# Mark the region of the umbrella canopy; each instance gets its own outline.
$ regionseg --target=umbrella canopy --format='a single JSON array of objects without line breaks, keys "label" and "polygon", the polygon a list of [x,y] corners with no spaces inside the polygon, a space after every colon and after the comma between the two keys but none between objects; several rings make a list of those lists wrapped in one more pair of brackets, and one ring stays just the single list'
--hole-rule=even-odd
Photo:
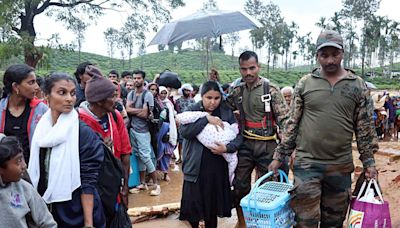
[{"label": "umbrella canopy", "polygon": [[181,19],[173,21],[163,26],[149,44],[149,45],[162,44],[166,45],[193,39],[197,39],[207,37],[217,37],[223,34],[225,34],[253,28],[261,27],[261,24],[245,13],[238,11],[205,10],[200,10],[200,11]]}]

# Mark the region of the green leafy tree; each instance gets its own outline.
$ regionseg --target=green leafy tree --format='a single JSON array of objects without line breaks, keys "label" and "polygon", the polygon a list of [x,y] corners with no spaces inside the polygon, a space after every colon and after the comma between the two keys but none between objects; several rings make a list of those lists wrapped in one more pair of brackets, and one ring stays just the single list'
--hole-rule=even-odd
[{"label": "green leafy tree", "polygon": [[104,38],[107,44],[107,49],[111,64],[113,67],[112,61],[115,51],[115,49],[119,40],[119,32],[117,29],[111,28],[107,28],[105,32],[104,33]]},{"label": "green leafy tree", "polygon": [[314,66],[314,62],[316,53],[316,48],[315,44],[312,40],[311,36],[311,32],[310,32],[306,34],[307,35],[297,37],[297,41],[299,50],[299,53],[297,53],[303,57],[303,61],[308,61],[311,68],[315,67]]},{"label": "green leafy tree", "polygon": [[144,42],[144,39],[143,42],[140,44],[138,53],[140,57],[140,69],[144,69],[144,64],[143,57],[146,53],[146,46]]},{"label": "green leafy tree", "polygon": [[295,22],[293,22],[289,25],[288,26],[285,22],[283,25],[283,35],[282,39],[283,43],[282,46],[285,58],[284,57],[285,61],[284,66],[285,66],[285,70],[288,70],[288,59],[290,51],[292,47],[292,45],[297,34],[298,26]]},{"label": "green leafy tree", "polygon": [[400,26],[399,22],[395,21],[391,21],[390,24],[389,29],[390,31],[388,37],[389,55],[390,71],[393,69],[394,65],[394,58],[398,56],[399,55],[400,47],[400,42],[399,38],[400,34]]},{"label": "green leafy tree", "polygon": [[130,15],[127,19],[119,33],[119,44],[120,48],[125,49],[127,53],[128,57],[129,70],[132,66],[132,57],[135,44],[136,45],[140,45],[145,42],[145,33],[149,31],[149,26],[150,16],[148,15],[134,16]]},{"label": "green leafy tree", "polygon": [[326,17],[320,17],[319,21],[315,23],[315,26],[319,27],[322,30],[326,29],[327,27]]},{"label": "green leafy tree", "polygon": [[311,37],[311,33],[309,33],[305,36],[306,54],[306,60],[308,60],[311,68],[315,67],[314,66],[314,62],[316,54],[316,47],[315,43],[312,39]]},{"label": "green leafy tree", "polygon": [[331,30],[332,29],[336,31],[340,34],[344,33],[343,32],[342,29],[343,31],[342,19],[343,15],[339,12],[335,12],[334,14],[335,15],[330,18],[330,22],[334,25],[331,26]]},{"label": "green leafy tree", "polygon": [[273,65],[274,67],[275,63],[276,57],[280,52],[281,43],[282,35],[282,27],[283,19],[281,16],[279,7],[271,2],[267,4],[263,4],[263,2],[259,0],[247,0],[245,4],[245,11],[250,15],[259,20],[262,25],[262,27],[250,31],[251,35],[251,39],[253,44],[256,48],[266,48],[267,52],[267,74],[269,74],[269,67],[272,59]]},{"label": "green leafy tree", "polygon": [[214,10],[218,9],[217,2],[214,0],[205,0],[203,3],[203,9],[206,10]]},{"label": "green leafy tree", "polygon": [[[106,10],[116,10],[130,8],[133,13],[134,19],[142,15],[150,15],[152,25],[153,29],[157,29],[157,22],[160,21],[164,22],[170,19],[170,14],[169,9],[178,7],[184,5],[183,0],[169,0],[165,1],[143,0],[67,0],[63,1],[57,0],[2,0],[0,3],[0,27],[10,29],[2,31],[7,31],[7,36],[13,37],[23,49],[25,63],[35,67],[39,61],[43,56],[43,52],[41,48],[35,46],[36,35],[36,30],[34,20],[39,14],[46,14],[55,18],[56,20],[68,23],[69,18],[83,14],[87,16],[89,20],[93,20],[104,14]],[[18,55],[20,54],[17,49],[13,54]]]},{"label": "green leafy tree", "polygon": [[346,67],[354,67],[353,61],[357,51],[356,41],[360,40],[359,39],[359,38],[356,31],[355,32],[355,27],[351,20],[347,22],[345,22],[345,39],[347,42],[345,46],[346,52],[345,50],[345,55],[344,62]]},{"label": "green leafy tree", "polygon": [[[235,33],[230,33],[226,35],[226,37],[225,41],[230,45],[231,49],[231,59],[234,60],[235,47],[238,42],[240,41],[240,37],[238,32],[233,32]],[[236,68],[236,64],[235,63],[232,67],[232,69],[234,69]]]},{"label": "green leafy tree", "polygon": [[373,58],[373,53],[379,50],[379,45],[381,41],[382,33],[381,29],[383,21],[383,17],[372,15],[371,14],[368,20],[367,20],[364,28],[364,32],[362,35],[363,40],[361,48],[361,53],[363,57],[364,55],[365,60],[365,64],[371,69],[372,68]]},{"label": "green leafy tree", "polygon": [[76,64],[79,64],[81,61],[81,57],[82,43],[83,43],[85,38],[84,34],[88,24],[78,18],[72,17],[70,19],[69,25],[66,27],[71,30],[75,33],[78,47],[78,61],[80,61]]},{"label": "green leafy tree", "polygon": [[373,28],[371,28],[371,19],[373,19],[374,14],[379,8],[380,4],[380,0],[342,0],[343,8],[342,12],[345,16],[363,22],[362,30],[360,46],[361,62],[361,74],[364,75],[366,58],[371,49],[374,49],[374,47],[369,46],[375,42],[372,40],[377,38],[372,36],[373,32],[372,33]]},{"label": "green leafy tree", "polygon": [[390,24],[391,20],[390,20],[386,17],[380,17],[379,19],[379,23],[381,26],[381,31],[380,36],[378,40],[379,44],[378,45],[379,49],[378,54],[379,65],[383,68],[385,63],[385,60],[389,51],[389,38],[391,31]]}]

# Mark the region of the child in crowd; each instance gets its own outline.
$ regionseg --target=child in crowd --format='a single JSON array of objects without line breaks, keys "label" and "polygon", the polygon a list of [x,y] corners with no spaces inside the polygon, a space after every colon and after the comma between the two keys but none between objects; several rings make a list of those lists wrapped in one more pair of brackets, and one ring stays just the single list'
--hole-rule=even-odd
[{"label": "child in crowd", "polygon": [[23,149],[17,138],[13,136],[6,137],[4,134],[0,134],[0,219],[0,227],[13,227],[17,228],[32,227],[40,227],[44,228],[57,227],[57,225],[43,200],[33,187],[27,182],[21,178],[27,167],[23,157]]}]

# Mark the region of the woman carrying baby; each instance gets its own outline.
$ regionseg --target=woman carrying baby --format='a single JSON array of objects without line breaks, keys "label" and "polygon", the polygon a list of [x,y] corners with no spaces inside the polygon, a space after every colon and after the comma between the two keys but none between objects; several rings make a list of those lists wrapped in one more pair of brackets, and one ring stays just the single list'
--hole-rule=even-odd
[{"label": "woman carrying baby", "polygon": [[239,133],[237,137],[226,145],[218,143],[212,148],[208,148],[204,146],[198,141],[196,137],[204,128],[208,124],[223,127],[223,121],[233,124],[236,120],[232,111],[224,102],[217,82],[209,81],[203,84],[201,91],[202,101],[191,105],[187,111],[201,111],[206,112],[210,115],[203,117],[192,123],[181,125],[179,129],[184,139],[183,146],[183,163],[182,168],[184,175],[184,180],[181,203],[180,219],[189,221],[192,227],[197,228],[200,221],[205,221],[205,227],[210,228],[217,227],[217,217],[230,217],[232,204],[228,171],[228,165],[225,159],[221,155],[224,153],[234,153],[238,148],[242,141],[242,137]]}]

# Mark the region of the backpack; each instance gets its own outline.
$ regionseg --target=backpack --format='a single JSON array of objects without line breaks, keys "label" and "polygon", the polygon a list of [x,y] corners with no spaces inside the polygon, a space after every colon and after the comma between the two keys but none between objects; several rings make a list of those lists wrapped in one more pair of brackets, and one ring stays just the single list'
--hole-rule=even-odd
[{"label": "backpack", "polygon": [[97,184],[97,190],[101,199],[104,211],[106,218],[112,218],[115,213],[115,206],[120,189],[123,183],[123,169],[120,160],[116,158],[109,147],[103,143],[104,153],[104,158],[99,174]]},{"label": "backpack", "polygon": [[[163,110],[166,109],[167,113],[167,119],[168,117],[168,110],[166,107],[163,109],[160,107],[158,103],[154,100],[154,106],[152,112],[149,108],[149,115],[151,111],[152,117],[153,120],[152,120],[148,118],[147,120],[150,132],[157,133],[159,130],[162,124],[162,122],[166,120],[160,121],[160,115]],[[144,99],[145,99],[145,95],[149,92],[148,90],[144,90],[142,94],[139,96],[142,101],[143,106],[145,104]],[[128,95],[129,100],[133,100],[133,93],[135,91],[131,91]],[[147,106],[149,107],[148,103]],[[169,122],[169,121],[170,120],[166,121]],[[134,104],[136,101],[135,99],[135,101]],[[152,121],[155,120],[157,121]]]},{"label": "backpack", "polygon": [[148,120],[149,131],[151,136],[151,144],[155,153],[157,154],[158,150],[157,137],[157,135],[163,123],[163,122],[167,121],[165,119],[161,117],[161,113],[167,108],[161,108],[161,106],[157,103],[159,102],[154,101],[154,106],[152,112],[152,118]]},{"label": "backpack", "polygon": [[[123,184],[123,180],[124,176],[122,165],[119,159],[115,157],[113,153],[109,147],[102,141],[104,156],[103,162],[100,169],[98,177],[97,182],[96,188],[100,197],[106,218],[108,219],[113,217],[115,213],[115,203],[116,205],[118,195]],[[117,117],[114,111],[110,113],[112,114],[113,121],[117,121]],[[102,136],[97,133],[99,137],[103,140]]]}]

